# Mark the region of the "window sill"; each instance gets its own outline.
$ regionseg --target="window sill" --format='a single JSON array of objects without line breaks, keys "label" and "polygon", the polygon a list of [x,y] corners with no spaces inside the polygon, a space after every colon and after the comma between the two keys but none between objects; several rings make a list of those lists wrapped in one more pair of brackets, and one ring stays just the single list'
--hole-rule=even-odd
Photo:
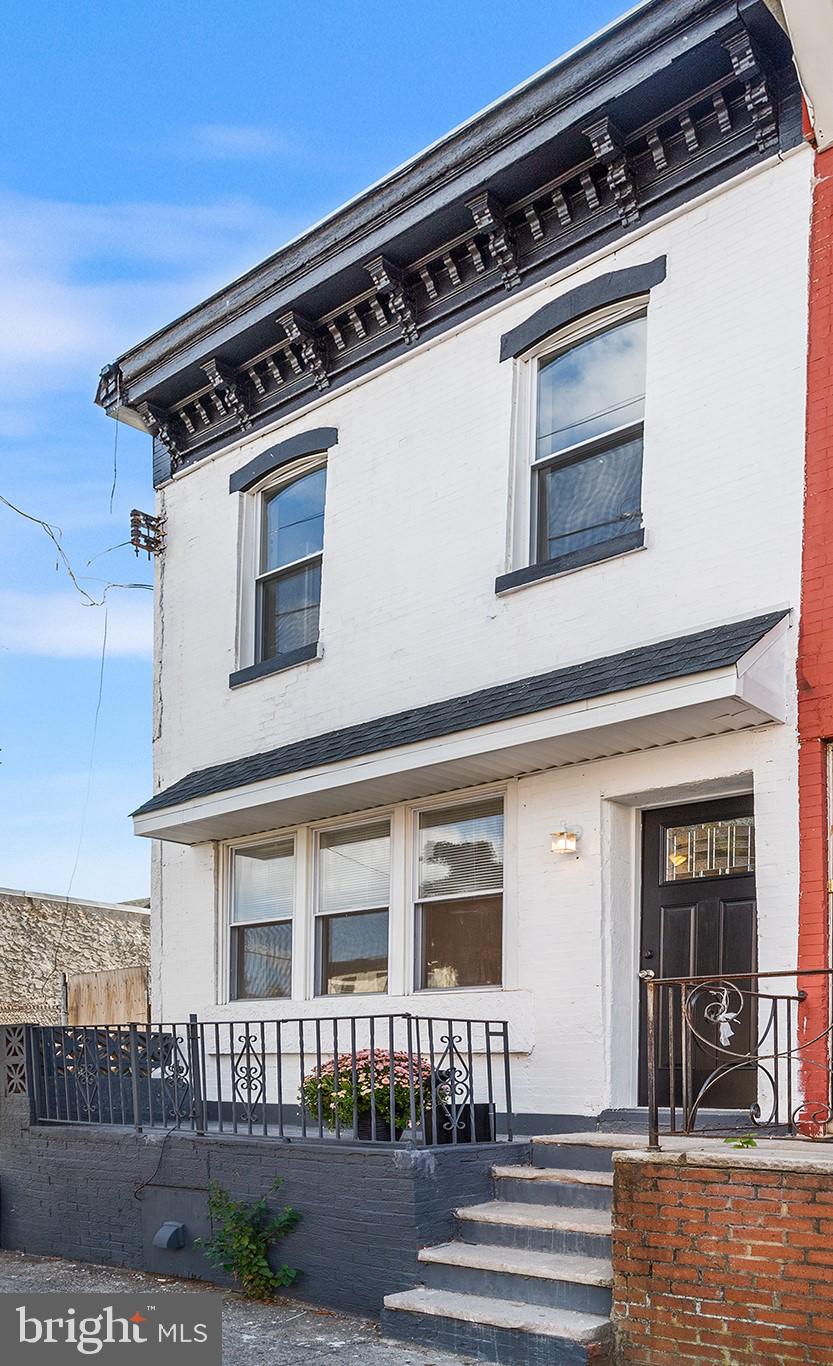
[{"label": "window sill", "polygon": [[290,653],[237,670],[229,675],[229,685],[232,689],[271,675],[293,668],[321,657],[322,653],[320,642],[301,648]]},{"label": "window sill", "polygon": [[497,595],[513,591],[539,581],[552,578],[644,548],[644,529],[640,528],[600,543],[564,554],[550,560],[527,566],[500,576],[495,580],[495,591]]}]

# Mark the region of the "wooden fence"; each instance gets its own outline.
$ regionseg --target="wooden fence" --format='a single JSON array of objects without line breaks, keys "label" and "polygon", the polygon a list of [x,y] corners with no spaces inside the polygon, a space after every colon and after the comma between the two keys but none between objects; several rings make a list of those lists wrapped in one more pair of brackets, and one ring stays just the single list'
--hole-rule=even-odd
[{"label": "wooden fence", "polygon": [[67,1023],[73,1025],[88,1025],[140,1023],[148,1020],[148,984],[146,966],[138,965],[127,967],[68,975],[66,980],[67,994]]}]

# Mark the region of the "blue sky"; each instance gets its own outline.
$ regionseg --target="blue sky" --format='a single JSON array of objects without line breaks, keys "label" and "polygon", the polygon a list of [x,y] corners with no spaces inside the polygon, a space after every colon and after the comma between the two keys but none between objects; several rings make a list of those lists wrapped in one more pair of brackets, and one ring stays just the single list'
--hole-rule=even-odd
[{"label": "blue sky", "polygon": [[[244,6],[182,0],[177,5],[15,0],[4,11],[0,82],[5,95],[0,155],[0,495],[61,528],[65,551],[90,594],[100,598],[106,582],[150,582],[150,568],[127,547],[101,554],[126,539],[130,507],[152,508],[149,439],[119,428],[117,485],[111,513],[115,426],[92,403],[98,371],[107,361],[279,246],[284,241],[616,16],[626,6],[613,0],[463,0],[451,5],[432,0],[407,9],[382,0],[254,3]],[[83,605],[43,532],[0,505],[0,885],[120,901],[148,892],[149,845],[133,837],[127,813],[150,793],[151,594],[141,589],[110,589],[102,695],[96,740],[92,749],[105,609]]]}]

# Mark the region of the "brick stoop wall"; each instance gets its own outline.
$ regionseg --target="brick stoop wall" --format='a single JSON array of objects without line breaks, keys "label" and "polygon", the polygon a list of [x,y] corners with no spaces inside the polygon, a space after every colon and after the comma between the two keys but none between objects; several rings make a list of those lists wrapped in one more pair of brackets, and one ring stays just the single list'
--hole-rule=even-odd
[{"label": "brick stoop wall", "polygon": [[209,1180],[216,1180],[238,1198],[255,1198],[267,1193],[278,1175],[284,1182],[273,1204],[291,1203],[302,1215],[298,1228],[277,1247],[277,1256],[302,1273],[289,1293],[320,1305],[377,1315],[386,1294],[414,1287],[422,1278],[416,1254],[423,1245],[452,1237],[455,1206],[486,1200],[492,1191],[491,1165],[524,1160],[528,1144],[481,1145],[422,1150],[347,1143],[310,1143],[172,1133],[168,1136],[92,1126],[29,1126],[29,1103],[25,1095],[0,1096],[0,1247],[228,1283],[210,1267],[198,1247],[170,1253],[151,1248],[153,1233],[166,1219],[185,1223],[190,1239],[208,1232],[207,1196]]},{"label": "brick stoop wall", "polygon": [[712,1152],[618,1153],[615,1163],[613,1250],[613,1310],[619,1342],[619,1360],[631,1366],[679,1366],[683,1363],[719,1363],[724,1366],[784,1366],[788,1363],[823,1366],[833,1362],[833,1160],[785,1157],[754,1150]]}]

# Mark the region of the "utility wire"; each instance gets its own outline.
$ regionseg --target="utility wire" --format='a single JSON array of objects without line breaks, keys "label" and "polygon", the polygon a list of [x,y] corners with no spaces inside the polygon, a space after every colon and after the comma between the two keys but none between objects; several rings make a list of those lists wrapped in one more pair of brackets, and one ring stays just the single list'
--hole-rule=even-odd
[{"label": "utility wire", "polygon": [[[24,510],[0,493],[0,502],[22,518],[42,528],[55,547],[58,556],[71,582],[81,596],[86,606],[97,607],[104,605],[110,589],[142,589],[152,592],[152,585],[138,582],[120,583],[77,574],[61,544],[62,532],[60,527]],[[104,584],[104,590],[100,599],[96,598],[83,587],[81,579]],[[122,547],[117,545],[98,553],[103,555]],[[86,563],[91,564],[98,554]],[[127,540],[120,545],[131,544]]]}]

